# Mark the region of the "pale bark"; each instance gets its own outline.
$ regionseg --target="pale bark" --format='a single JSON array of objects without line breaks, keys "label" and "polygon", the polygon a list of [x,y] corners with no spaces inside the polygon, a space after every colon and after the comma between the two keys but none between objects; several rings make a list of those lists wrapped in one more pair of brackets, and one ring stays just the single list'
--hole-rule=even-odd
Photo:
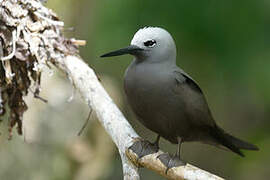
[{"label": "pale bark", "polygon": [[126,149],[132,145],[134,139],[139,137],[128,122],[101,85],[98,80],[93,70],[86,64],[77,56],[65,56],[67,57],[58,61],[59,67],[66,72],[67,72],[69,77],[72,81],[75,86],[79,91],[82,97],[87,104],[91,108],[95,111],[100,122],[111,137],[118,149],[122,160],[123,172],[125,180],[134,179],[134,180],[139,179],[138,168],[130,161],[128,159],[125,154]]}]

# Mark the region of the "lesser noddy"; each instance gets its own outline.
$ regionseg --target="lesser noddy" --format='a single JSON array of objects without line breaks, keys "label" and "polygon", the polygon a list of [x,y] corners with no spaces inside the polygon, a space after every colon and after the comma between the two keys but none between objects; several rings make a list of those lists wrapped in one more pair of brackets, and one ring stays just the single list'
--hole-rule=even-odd
[{"label": "lesser noddy", "polygon": [[164,29],[157,27],[148,27],[138,30],[131,41],[131,46],[102,55],[101,57],[117,56],[127,54],[133,55],[134,59],[127,69],[124,78],[124,89],[129,103],[137,118],[144,126],[158,134],[156,142],[157,146],[160,136],[174,144],[178,144],[177,156],[180,158],[180,151],[181,143],[191,141],[198,141],[209,144],[227,148],[241,156],[244,156],[240,149],[253,150],[258,150],[258,147],[254,145],[239,139],[227,133],[220,127],[216,123],[210,111],[204,95],[198,84],[186,73],[176,65],[176,47],[172,36]]}]

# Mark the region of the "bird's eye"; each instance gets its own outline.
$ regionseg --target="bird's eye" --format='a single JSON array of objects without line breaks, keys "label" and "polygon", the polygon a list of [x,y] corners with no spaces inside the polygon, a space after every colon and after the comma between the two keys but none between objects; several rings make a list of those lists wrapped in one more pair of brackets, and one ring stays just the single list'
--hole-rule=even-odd
[{"label": "bird's eye", "polygon": [[145,42],[144,41],[144,45],[148,47],[152,47],[155,46],[156,42],[155,40],[149,40]]}]

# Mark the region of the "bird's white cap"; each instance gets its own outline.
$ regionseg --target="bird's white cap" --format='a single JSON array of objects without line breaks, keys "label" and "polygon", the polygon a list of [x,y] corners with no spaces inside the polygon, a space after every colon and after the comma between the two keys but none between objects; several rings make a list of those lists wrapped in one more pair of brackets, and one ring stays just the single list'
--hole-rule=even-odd
[{"label": "bird's white cap", "polygon": [[169,32],[162,28],[158,27],[144,27],[146,28],[139,29],[135,34],[131,42],[131,45],[137,46],[140,48],[145,50],[144,52],[148,57],[152,57],[152,59],[160,60],[161,59],[167,60],[170,59],[174,61],[175,61],[176,57],[176,48],[175,43],[172,37]]}]

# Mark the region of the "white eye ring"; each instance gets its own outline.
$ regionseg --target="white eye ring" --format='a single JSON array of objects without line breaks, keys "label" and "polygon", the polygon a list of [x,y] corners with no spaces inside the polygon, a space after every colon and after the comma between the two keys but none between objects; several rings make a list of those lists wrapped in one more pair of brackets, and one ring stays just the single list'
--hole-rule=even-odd
[{"label": "white eye ring", "polygon": [[153,40],[148,40],[144,42],[144,45],[147,47],[154,47],[156,45],[156,41],[152,39]]}]

